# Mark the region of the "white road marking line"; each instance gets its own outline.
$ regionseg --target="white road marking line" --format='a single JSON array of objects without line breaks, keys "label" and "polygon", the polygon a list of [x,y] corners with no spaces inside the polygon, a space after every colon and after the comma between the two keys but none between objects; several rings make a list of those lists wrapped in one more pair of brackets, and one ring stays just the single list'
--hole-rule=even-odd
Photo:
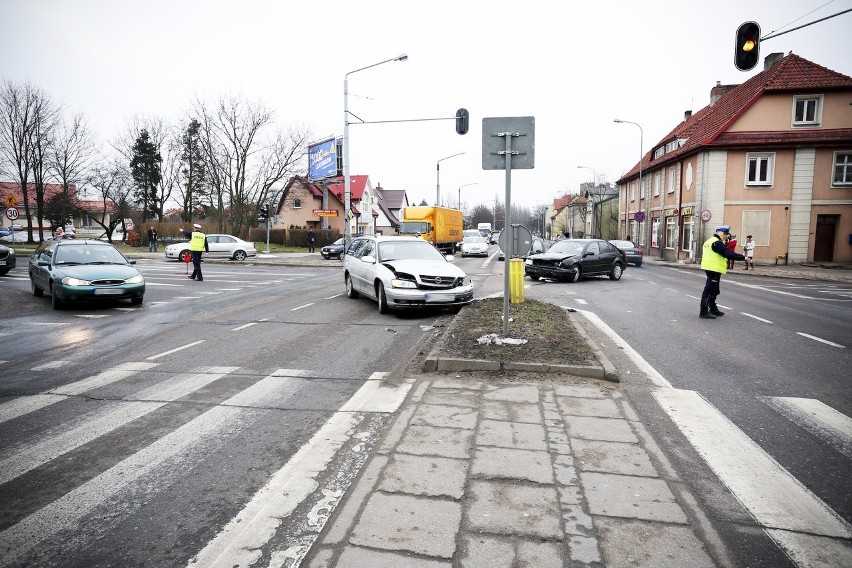
[{"label": "white road marking line", "polygon": [[62,360],[58,360],[49,362],[30,368],[31,371],[37,371],[52,370],[66,366],[70,362]]},{"label": "white road marking line", "polygon": [[3,450],[4,458],[0,460],[0,484],[4,483],[143,416],[220,378],[238,369],[238,367],[215,367],[208,369],[203,369],[191,374],[178,375],[119,402],[112,401],[105,408],[77,417],[71,425],[65,424],[44,436],[36,443],[27,442],[19,447]]},{"label": "white road marking line", "polygon": [[666,290],[671,291],[675,293],[681,293],[679,292],[681,291],[670,288],[666,288]]},{"label": "white road marking line", "polygon": [[280,378],[267,377],[222,403],[198,416],[97,476],[11,526],[0,532],[0,550],[4,551],[3,563],[10,564],[39,544],[42,540],[73,526],[98,506],[117,495],[142,477],[155,475],[156,469],[169,467],[178,456],[189,453],[191,448],[199,445],[205,441],[220,438],[222,430],[235,428],[243,409],[235,407],[256,405],[273,390],[283,384]]},{"label": "white road marking line", "polygon": [[741,312],[741,314],[752,318],[765,323],[771,324],[775,323],[770,320],[762,318],[752,314],[744,312]]},{"label": "white road marking line", "polygon": [[801,332],[796,332],[797,334],[810,339],[832,346],[840,348],[845,348],[845,346],[838,344],[822,338]]},{"label": "white road marking line", "polygon": [[699,300],[700,302],[701,298],[702,297],[695,296],[688,294],[686,294],[686,296],[692,299]]},{"label": "white road marking line", "polygon": [[184,284],[174,284],[158,282],[153,282],[149,280],[146,279],[146,286],[158,287],[181,287],[186,285]]},{"label": "white road marking line", "polygon": [[588,305],[588,302],[585,300],[580,298],[576,298],[575,301],[580,304],[583,305]]},{"label": "white road marking line", "polygon": [[129,362],[78,381],[31,396],[23,396],[0,405],[0,423],[7,421],[40,409],[66,399],[69,396],[75,396],[92,389],[107,385],[123,379],[137,372],[147,370],[157,366],[158,363]]},{"label": "white road marking line", "polygon": [[670,388],[673,386],[654,368],[625,341],[594,313],[582,310],[577,310],[611,339],[636,365],[656,386]]},{"label": "white road marking line", "polygon": [[339,297],[343,295],[343,293],[339,293],[325,298],[323,299],[328,300],[333,299]]},{"label": "white road marking line", "polygon": [[778,411],[793,422],[801,426],[848,457],[852,459],[852,419],[818,400],[809,398],[783,397],[760,397],[760,399]]},{"label": "white road marking line", "polygon": [[315,304],[313,302],[304,305],[293,308],[289,311],[295,311],[303,309],[313,305]]},{"label": "white road marking line", "polygon": [[757,444],[697,392],[677,389],[656,389],[652,394],[712,470],[763,527],[813,535],[848,539],[852,537],[852,527],[778,463]]},{"label": "white road marking line", "polygon": [[171,350],[155,355],[146,358],[146,360],[154,360],[175,353],[202,343],[206,340],[199,340]]},{"label": "white road marking line", "polygon": [[251,322],[235,328],[232,328],[231,331],[237,331],[242,330],[255,325],[258,323],[256,322]]},{"label": "white road marking line", "polygon": [[74,314],[75,318],[76,317],[87,319],[97,319],[109,317],[109,315],[107,314]]},{"label": "white road marking line", "polygon": [[[330,418],[325,424],[291,459],[285,466],[275,473],[268,483],[256,493],[247,506],[238,513],[189,563],[189,567],[201,566],[229,568],[236,565],[245,566],[251,565],[259,558],[263,547],[271,538],[281,524],[317,487],[316,477],[325,470],[338,451],[350,438],[350,432],[362,419],[362,412],[395,412],[404,399],[413,383],[413,379],[390,389],[380,381],[386,373],[373,373],[377,380],[368,380],[343,407]],[[382,402],[374,398],[385,389],[391,395]],[[316,526],[317,531],[322,531],[323,526]],[[330,515],[320,522],[324,525]],[[312,543],[306,543],[308,550]]]}]

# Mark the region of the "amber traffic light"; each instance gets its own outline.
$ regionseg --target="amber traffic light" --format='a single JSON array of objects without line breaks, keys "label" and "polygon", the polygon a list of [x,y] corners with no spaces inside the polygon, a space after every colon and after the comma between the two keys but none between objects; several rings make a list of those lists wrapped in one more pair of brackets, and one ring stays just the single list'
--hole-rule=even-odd
[{"label": "amber traffic light", "polygon": [[760,26],[751,20],[740,25],[736,32],[735,55],[735,64],[736,68],[742,71],[748,71],[752,69],[757,65],[759,58],[760,32]]}]

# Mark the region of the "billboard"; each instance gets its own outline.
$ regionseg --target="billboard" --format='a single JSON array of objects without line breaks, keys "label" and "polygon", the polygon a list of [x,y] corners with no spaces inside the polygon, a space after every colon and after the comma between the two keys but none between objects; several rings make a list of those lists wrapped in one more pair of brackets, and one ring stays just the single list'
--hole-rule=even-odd
[{"label": "billboard", "polygon": [[330,177],[334,177],[338,175],[338,166],[336,140],[333,138],[308,146],[308,152],[309,164],[308,179],[312,181]]}]

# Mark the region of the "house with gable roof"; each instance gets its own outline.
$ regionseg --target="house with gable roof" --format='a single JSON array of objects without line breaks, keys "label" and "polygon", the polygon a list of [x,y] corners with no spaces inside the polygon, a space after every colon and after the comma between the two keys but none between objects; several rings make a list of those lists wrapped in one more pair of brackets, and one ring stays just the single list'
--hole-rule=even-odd
[{"label": "house with gable roof", "polygon": [[[775,53],[765,59],[764,70],[740,85],[717,85],[711,91],[711,103],[696,113],[686,112],[683,121],[650,149],[634,167],[618,180],[620,234],[645,246],[648,254],[669,260],[698,262],[702,244],[719,224],[729,225],[741,243],[749,233],[754,236],[756,263],[849,262],[852,255],[852,78],[795,55]],[[646,220],[639,224],[636,213],[643,212]]]},{"label": "house with gable roof", "polygon": [[[78,209],[74,211],[70,222],[78,229],[90,229],[98,227],[97,220],[108,225],[116,212],[115,204],[110,201],[87,200],[80,198],[75,184],[70,184],[67,191],[70,200]],[[47,219],[42,219],[40,225],[37,216],[36,191],[34,183],[27,183],[27,204],[29,208],[30,216],[27,220],[25,213],[26,209],[20,182],[0,182],[0,202],[5,204],[10,197],[16,204],[20,217],[14,222],[24,227],[31,226],[37,238],[41,231],[50,232],[51,228]],[[65,191],[63,184],[45,183],[43,197],[45,204],[56,195]]]},{"label": "house with gable roof", "polygon": [[[345,195],[344,178],[338,177],[322,181],[313,182],[302,176],[293,176],[286,184],[276,208],[279,222],[271,228],[286,228],[291,226],[312,228],[317,231],[323,228],[323,218],[328,219],[328,228],[343,233],[345,220]],[[368,233],[394,234],[399,225],[400,211],[409,204],[404,190],[386,190],[377,185],[374,189],[367,175],[355,175],[350,177],[350,229],[352,235]]]}]

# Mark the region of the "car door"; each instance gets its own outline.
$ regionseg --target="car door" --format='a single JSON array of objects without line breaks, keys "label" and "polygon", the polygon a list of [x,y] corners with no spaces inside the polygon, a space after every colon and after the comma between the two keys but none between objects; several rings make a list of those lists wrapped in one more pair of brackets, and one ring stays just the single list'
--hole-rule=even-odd
[{"label": "car door", "polygon": [[581,265],[583,270],[583,273],[587,275],[594,274],[599,274],[601,271],[601,259],[599,243],[596,241],[592,241],[585,246]]},{"label": "car door", "polygon": [[603,242],[600,243],[601,251],[601,262],[602,260],[601,268],[604,273],[609,273],[617,260],[621,258],[621,253],[612,243]]},{"label": "car door", "polygon": [[[40,289],[45,290],[49,289],[48,283],[50,272],[49,272],[52,261],[55,243],[47,243],[39,246],[34,253],[31,272],[33,280]],[[38,261],[46,261],[49,266],[39,266]]]},{"label": "car door", "polygon": [[361,260],[364,255],[364,251],[369,241],[366,239],[355,239],[347,252],[347,267],[352,283],[353,288],[360,292],[364,290],[364,283],[366,276],[365,264]]},{"label": "car door", "polygon": [[[359,247],[355,254],[357,260],[355,263],[357,267],[360,289],[363,293],[371,296],[375,296],[375,291],[373,285],[376,274],[376,261],[375,263],[376,249],[375,242],[366,238],[363,246]],[[364,261],[365,257],[375,259],[372,261]]]},{"label": "car door", "polygon": [[223,242],[223,235],[208,235],[207,239],[209,250],[208,254],[212,257],[218,258],[227,256],[228,246],[227,242]]}]

